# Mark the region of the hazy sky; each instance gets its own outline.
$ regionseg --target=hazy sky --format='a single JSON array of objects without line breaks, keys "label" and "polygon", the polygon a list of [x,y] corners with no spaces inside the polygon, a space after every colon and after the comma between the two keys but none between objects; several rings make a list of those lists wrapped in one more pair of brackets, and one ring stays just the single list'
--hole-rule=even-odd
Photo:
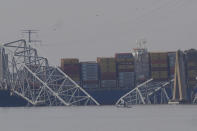
[{"label": "hazy sky", "polygon": [[144,38],[148,41],[147,46],[150,51],[171,51],[181,49],[197,48],[197,44],[196,40],[197,36],[197,19],[196,15],[197,9],[197,0],[0,0],[0,42],[2,43],[16,40],[25,36],[20,34],[22,29],[36,29],[40,30],[39,35],[32,36],[33,38],[42,40],[42,44],[35,47],[39,49],[40,54],[46,56],[52,64],[59,65],[61,57],[76,57],[83,61],[88,60],[96,60],[96,56],[112,56],[117,52],[128,52],[135,48],[137,39]]}]

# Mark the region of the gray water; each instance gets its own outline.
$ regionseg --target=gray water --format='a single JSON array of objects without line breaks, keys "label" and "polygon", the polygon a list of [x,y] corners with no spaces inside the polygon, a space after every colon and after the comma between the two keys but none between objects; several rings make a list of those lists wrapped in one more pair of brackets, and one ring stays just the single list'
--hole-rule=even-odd
[{"label": "gray water", "polygon": [[146,131],[193,131],[197,131],[197,106],[169,105],[158,105],[156,106],[134,106],[131,108],[119,108],[111,106],[91,107],[60,107],[24,108],[0,108],[0,131]]}]

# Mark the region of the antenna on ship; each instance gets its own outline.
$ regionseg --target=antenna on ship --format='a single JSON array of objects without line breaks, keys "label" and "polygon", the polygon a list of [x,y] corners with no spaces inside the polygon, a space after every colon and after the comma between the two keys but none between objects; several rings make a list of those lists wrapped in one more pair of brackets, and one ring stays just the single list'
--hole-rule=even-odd
[{"label": "antenna on ship", "polygon": [[139,49],[146,49],[146,45],[147,41],[144,37],[143,39],[140,39],[136,40],[138,50]]},{"label": "antenna on ship", "polygon": [[135,48],[133,49],[135,54],[135,56],[137,56],[138,58],[138,56],[143,54],[147,52],[147,48],[146,45],[147,41],[144,37],[143,39],[140,39],[136,40],[137,48]]},{"label": "antenna on ship", "polygon": [[31,43],[41,43],[43,41],[39,40],[32,40],[32,35],[34,34],[38,34],[39,30],[22,30],[22,34],[27,34],[28,36],[28,42]]}]

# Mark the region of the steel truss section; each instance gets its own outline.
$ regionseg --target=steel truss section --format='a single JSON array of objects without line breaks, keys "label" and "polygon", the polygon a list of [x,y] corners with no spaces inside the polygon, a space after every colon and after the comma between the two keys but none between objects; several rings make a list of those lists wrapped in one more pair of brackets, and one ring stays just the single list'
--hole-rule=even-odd
[{"label": "steel truss section", "polygon": [[168,103],[169,99],[169,97],[166,91],[166,88],[170,88],[171,84],[173,84],[173,80],[172,80],[168,82],[157,82],[152,79],[150,79],[145,82],[139,85],[135,88],[129,92],[127,93],[119,99],[116,103],[117,106],[121,106],[123,105],[125,106],[139,104],[161,104]]},{"label": "steel truss section", "polygon": [[5,52],[8,56],[8,65],[6,78],[7,87],[15,94],[19,96],[28,101],[28,103],[34,106],[60,106],[81,105],[99,105],[99,103],[67,75],[63,72],[57,67],[49,66],[48,61],[46,58],[38,56],[37,50],[28,45],[25,40],[20,40],[4,44]]},{"label": "steel truss section", "polygon": [[194,103],[192,104],[197,104],[197,94],[195,94],[195,96],[192,102]]},{"label": "steel truss section", "polygon": [[197,97],[195,97],[194,101],[193,99],[193,104],[197,104]]},{"label": "steel truss section", "polygon": [[[195,91],[194,92],[194,97],[192,101],[193,104],[197,104],[197,92]],[[197,83],[194,87],[194,89],[196,89],[197,87]],[[197,81],[197,76],[196,79]]]}]

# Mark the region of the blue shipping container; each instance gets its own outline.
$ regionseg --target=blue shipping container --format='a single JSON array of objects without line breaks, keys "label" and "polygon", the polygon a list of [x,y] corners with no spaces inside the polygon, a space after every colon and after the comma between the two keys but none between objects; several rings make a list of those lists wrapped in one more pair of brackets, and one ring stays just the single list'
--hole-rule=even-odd
[{"label": "blue shipping container", "polygon": [[118,84],[119,88],[134,88],[135,84],[135,76],[134,72],[119,72],[118,75]]}]

